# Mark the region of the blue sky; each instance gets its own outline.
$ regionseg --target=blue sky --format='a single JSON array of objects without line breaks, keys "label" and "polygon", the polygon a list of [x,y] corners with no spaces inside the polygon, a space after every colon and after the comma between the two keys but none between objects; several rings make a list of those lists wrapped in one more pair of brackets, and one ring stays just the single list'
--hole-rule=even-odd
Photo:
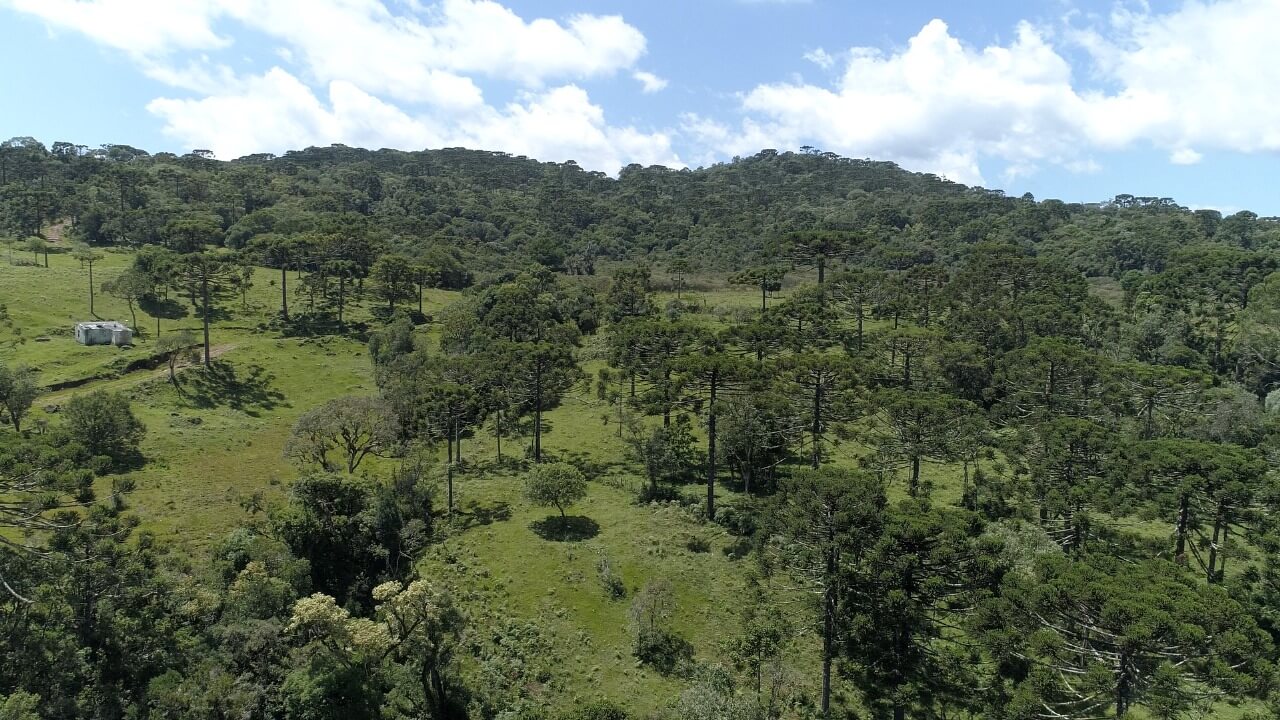
[{"label": "blue sky", "polygon": [[1075,201],[1097,201],[1122,193],[1173,197],[1184,205],[1280,215],[1280,104],[1268,98],[1280,84],[1279,2],[1272,0],[1109,2],[1077,0],[873,3],[856,0],[0,0],[0,137],[23,135],[88,144],[123,143],[154,150],[212,149],[220,158],[337,142],[366,147],[476,147],[580,164],[614,174],[625,163],[698,166],[771,148],[812,146],[854,157],[885,159],[968,183]]}]

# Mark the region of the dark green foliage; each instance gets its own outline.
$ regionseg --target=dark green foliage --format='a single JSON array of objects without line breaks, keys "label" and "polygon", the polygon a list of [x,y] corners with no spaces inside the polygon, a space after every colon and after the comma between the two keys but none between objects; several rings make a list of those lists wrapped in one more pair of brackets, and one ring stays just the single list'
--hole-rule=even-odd
[{"label": "dark green foliage", "polygon": [[139,454],[139,444],[145,432],[145,426],[133,415],[128,398],[123,395],[99,390],[90,393],[75,395],[62,411],[64,425],[72,440],[85,448],[90,455],[111,457],[116,463],[127,463],[135,461]]}]

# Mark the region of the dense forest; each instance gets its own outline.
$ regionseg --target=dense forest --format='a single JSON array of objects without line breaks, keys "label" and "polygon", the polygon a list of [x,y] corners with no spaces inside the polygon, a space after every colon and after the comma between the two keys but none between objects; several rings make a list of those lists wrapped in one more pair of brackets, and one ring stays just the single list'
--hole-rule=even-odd
[{"label": "dense forest", "polygon": [[[9,248],[7,278],[36,277],[26,295],[0,285],[0,322],[11,328],[19,307],[53,302],[38,283],[52,256],[85,274],[74,296],[122,303],[157,376],[147,392],[92,386],[104,376],[51,378],[58,338],[0,344],[0,718],[392,718],[617,719],[1280,717],[1280,474],[1280,219],[1185,208],[1166,198],[1123,195],[1091,205],[1013,196],[811,149],[771,151],[694,171],[628,165],[616,177],[499,153],[454,149],[408,152],[336,146],[223,162],[200,150],[183,156],[17,138],[0,144],[0,236]],[[694,563],[721,542],[725,606],[706,610],[715,627],[695,638],[677,619],[690,593],[662,575],[620,569],[602,549],[591,560],[596,579],[553,578],[625,607],[627,640],[616,661],[667,683],[665,697],[640,698],[560,672],[575,643],[548,640],[552,618],[520,617],[492,599],[491,571],[474,555],[495,520],[464,508],[454,490],[490,477],[505,499],[549,510],[519,536],[552,554],[602,533],[598,520],[569,511],[624,487],[626,517],[682,517],[677,549],[646,549],[651,563]],[[340,340],[358,344],[372,391],[305,401],[277,451],[294,470],[286,488],[241,496],[234,528],[199,550],[153,533],[132,505],[139,469],[168,462],[144,442],[159,426],[140,417],[157,396],[191,408],[274,408],[265,380],[217,357],[220,332],[262,336],[264,352],[286,367],[295,349]]]}]

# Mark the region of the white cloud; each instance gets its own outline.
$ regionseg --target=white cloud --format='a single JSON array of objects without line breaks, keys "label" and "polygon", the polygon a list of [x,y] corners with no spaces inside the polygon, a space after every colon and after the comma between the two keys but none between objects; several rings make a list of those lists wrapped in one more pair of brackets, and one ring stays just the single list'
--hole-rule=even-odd
[{"label": "white cloud", "polygon": [[816,49],[805,53],[802,57],[824,69],[829,69],[835,65],[836,61],[835,57],[824,49],[820,47]]},{"label": "white cloud", "polygon": [[98,42],[139,57],[161,54],[177,49],[216,49],[230,44],[230,40],[217,34],[212,28],[212,19],[218,14],[214,0],[96,0],[0,0],[15,9],[43,19],[53,28],[61,28],[79,32]]},{"label": "white cloud", "polygon": [[631,75],[635,80],[641,83],[643,92],[647,94],[655,93],[665,89],[668,85],[668,81],[650,72],[644,71],[636,71]]},{"label": "white cloud", "polygon": [[46,21],[52,27],[78,31],[99,42],[152,61],[175,51],[216,49],[230,45],[231,39],[214,32],[215,23],[235,23],[258,31],[287,44],[286,51],[305,60],[317,81],[349,80],[377,92],[408,100],[438,102],[454,90],[469,94],[458,75],[475,74],[504,78],[532,87],[557,78],[585,78],[605,76],[630,67],[646,52],[646,38],[618,15],[575,14],[563,22],[542,18],[527,21],[494,0],[443,0],[431,5],[410,4],[408,13],[396,14],[381,0],[23,0],[0,0]]},{"label": "white cloud", "polygon": [[[1047,163],[1085,174],[1100,169],[1092,153],[1148,145],[1167,151],[1173,164],[1200,162],[1204,150],[1221,149],[1245,152],[1280,151],[1280,103],[1273,103],[1265,89],[1280,87],[1280,45],[1270,37],[1280,24],[1280,3],[1273,0],[1224,0],[1213,3],[1190,0],[1171,14],[1117,11],[1101,27],[1067,28],[1061,35],[1023,22],[1011,43],[978,48],[962,44],[940,19],[928,23],[902,48],[892,52],[863,47],[850,48],[841,79],[827,86],[796,80],[758,85],[741,95],[741,117],[732,125],[699,117],[685,118],[684,131],[726,156],[765,147],[791,148],[810,144],[852,156],[894,159],[910,168],[933,171],[963,182],[982,182],[982,165],[997,164],[1006,178],[1029,174]],[[1085,72],[1076,74],[1054,40],[1085,50]],[[836,56],[819,49],[804,56],[824,68],[834,64]]]},{"label": "white cloud", "polygon": [[1072,160],[1076,150],[1057,133],[1046,135],[1045,129],[1070,126],[1070,115],[1078,101],[1070,86],[1071,67],[1047,45],[1041,33],[1023,23],[1013,44],[976,50],[962,45],[939,19],[927,24],[901,51],[890,55],[871,48],[852,48],[841,79],[832,88],[793,82],[757,86],[742,97],[742,107],[748,117],[740,132],[720,131],[720,148],[726,155],[753,151],[763,137],[772,138],[770,146],[783,148],[811,144],[852,156],[895,159],[910,167],[934,171],[961,182],[980,183],[979,157],[995,154],[1020,165]]},{"label": "white cloud", "polygon": [[[381,0],[80,0],[0,0],[46,21],[51,28],[78,31],[103,45],[126,51],[148,77],[199,97],[155,99],[147,109],[164,122],[164,133],[189,147],[210,148],[221,158],[339,142],[358,146],[415,148],[460,145],[501,150],[555,160],[576,160],[585,167],[615,172],[629,162],[681,164],[668,134],[609,124],[602,109],[574,84],[545,88],[549,81],[607,76],[628,69],[647,93],[662,90],[667,80],[633,67],[646,50],[645,36],[620,17],[576,14],[562,20],[524,19],[494,0],[441,0],[430,5],[411,0],[392,4]],[[264,34],[290,70],[276,67],[260,74],[239,75],[224,63],[198,53],[226,48],[237,32],[247,29]],[[499,108],[487,102],[473,75],[502,79],[521,85],[514,100]]]},{"label": "white cloud", "polygon": [[614,172],[627,163],[682,165],[667,135],[608,125],[603,109],[591,103],[586,92],[573,85],[522,94],[519,100],[499,109],[484,105],[462,112],[426,112],[416,115],[377,98],[348,81],[333,81],[328,87],[327,103],[296,77],[277,66],[263,75],[243,79],[233,91],[196,99],[156,99],[147,108],[165,121],[165,133],[187,146],[211,149],[220,158],[232,158],[256,152],[278,152],[313,145],[326,145],[339,142],[362,147],[417,148],[455,146],[498,149],[548,160],[574,160],[586,168]]}]

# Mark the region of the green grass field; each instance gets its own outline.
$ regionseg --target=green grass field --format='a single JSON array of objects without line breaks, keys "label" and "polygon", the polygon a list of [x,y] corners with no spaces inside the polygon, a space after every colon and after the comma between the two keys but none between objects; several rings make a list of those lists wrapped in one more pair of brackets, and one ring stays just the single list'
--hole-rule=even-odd
[{"label": "green grass field", "polygon": [[[610,600],[598,576],[597,563],[605,556],[631,594],[652,577],[671,581],[678,603],[673,622],[705,661],[721,657],[719,643],[735,625],[748,559],[733,559],[723,551],[734,540],[721,529],[673,506],[639,506],[635,499],[642,482],[626,464],[623,443],[601,416],[608,412],[585,382],[547,415],[544,448],[550,456],[582,459],[609,469],[570,514],[589,519],[595,534],[575,542],[542,538],[535,529],[550,513],[525,502],[518,473],[496,468],[494,439],[483,431],[463,442],[466,462],[454,481],[458,510],[452,518],[441,517],[444,538],[422,561],[423,576],[442,578],[463,590],[475,613],[536,620],[553,643],[558,665],[551,684],[537,693],[565,708],[585,698],[611,697],[643,710],[662,706],[679,692],[679,683],[638,664],[630,652],[627,618],[629,599]],[[8,326],[0,328],[0,362],[35,367],[42,387],[85,381],[72,388],[55,390],[38,397],[31,420],[57,423],[57,408],[75,394],[104,388],[127,393],[148,431],[142,447],[147,465],[131,474],[137,487],[127,500],[146,528],[201,563],[211,545],[249,517],[241,502],[259,492],[268,504],[279,501],[298,472],[281,456],[284,443],[296,417],[336,396],[376,392],[364,344],[347,338],[282,338],[279,332],[262,329],[279,308],[278,272],[259,269],[245,305],[237,298],[226,303],[230,317],[213,325],[211,342],[219,356],[216,383],[194,368],[180,372],[181,393],[168,382],[164,368],[122,371],[127,363],[151,356],[155,320],[138,313],[143,332],[132,349],[78,346],[71,333],[74,322],[89,319],[87,271],[68,255],[50,255],[50,268],[0,264],[0,302],[8,307]],[[755,307],[759,297],[750,289],[710,285],[683,294],[713,311]],[[129,253],[109,253],[93,268],[97,287],[130,264]],[[95,314],[102,319],[131,320],[125,303],[97,292]],[[185,329],[199,336],[199,318],[163,322],[162,333]],[[457,298],[454,293],[433,290],[426,299],[428,314]],[[585,369],[592,375],[601,362],[592,358],[598,339],[589,338],[584,349]],[[520,455],[529,438],[507,438],[504,453]],[[386,470],[392,460],[370,462],[368,472]],[[732,503],[732,493],[721,488],[721,498]],[[806,640],[795,652],[811,653]],[[352,316],[368,318],[367,307]]]}]

